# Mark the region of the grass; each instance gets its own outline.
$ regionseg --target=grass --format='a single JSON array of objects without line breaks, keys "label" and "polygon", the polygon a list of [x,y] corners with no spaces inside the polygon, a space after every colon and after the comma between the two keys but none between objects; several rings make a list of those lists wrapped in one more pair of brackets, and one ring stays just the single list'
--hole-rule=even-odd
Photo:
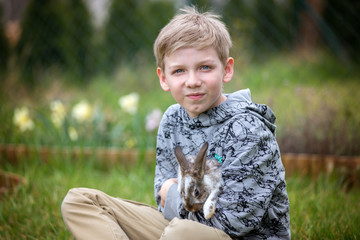
[{"label": "grass", "polygon": [[288,186],[288,193],[290,200],[291,228],[293,239],[360,239],[360,233],[357,226],[360,224],[360,215],[358,210],[360,206],[359,200],[360,194],[359,189],[354,189],[347,193],[338,178],[334,178],[334,176],[320,176],[316,181],[309,178],[293,177],[289,178],[287,182]]},{"label": "grass", "polygon": [[[36,156],[25,159],[16,164],[2,163],[2,168],[7,171],[14,172],[25,177],[28,182],[26,186],[20,186],[14,193],[3,195],[0,204],[0,239],[72,239],[63,222],[60,210],[61,203],[68,190],[73,187],[86,187],[99,189],[111,195],[143,202],[154,205],[153,190],[154,164],[140,165],[126,168],[118,165],[105,167],[94,158],[90,159],[62,159],[54,157],[47,163],[40,161]],[[360,224],[360,215],[358,209],[360,209],[360,191],[355,189],[348,192],[344,190],[339,179],[332,176],[321,176],[316,180],[306,177],[295,176],[287,179],[288,193],[290,200],[291,230],[293,239],[360,239],[358,228]]]},{"label": "grass", "polygon": [[111,195],[134,200],[151,204],[155,204],[153,197],[153,166],[146,165],[135,167],[131,169],[118,166],[106,167],[94,159],[78,159],[78,161],[69,158],[65,159],[56,158],[50,159],[50,163],[45,163],[41,161],[36,157],[31,157],[23,160],[17,165],[2,164],[1,168],[6,171],[13,172],[25,177],[28,183],[24,186],[20,186],[14,193],[4,195],[0,201],[0,239],[69,239],[70,235],[65,226],[62,220],[60,209],[62,200],[70,188],[77,187],[87,187],[99,189]]}]

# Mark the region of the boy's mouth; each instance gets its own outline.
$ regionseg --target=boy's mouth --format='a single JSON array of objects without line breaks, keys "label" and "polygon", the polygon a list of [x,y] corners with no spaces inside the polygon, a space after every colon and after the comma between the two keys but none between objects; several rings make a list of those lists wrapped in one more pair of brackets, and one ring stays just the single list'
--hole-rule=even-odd
[{"label": "boy's mouth", "polygon": [[205,94],[203,93],[193,93],[185,95],[192,100],[198,100],[202,98]]}]

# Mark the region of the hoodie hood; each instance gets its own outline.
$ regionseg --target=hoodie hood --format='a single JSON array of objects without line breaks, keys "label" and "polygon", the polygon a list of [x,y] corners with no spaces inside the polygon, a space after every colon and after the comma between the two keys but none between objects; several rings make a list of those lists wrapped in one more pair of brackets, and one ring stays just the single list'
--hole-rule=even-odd
[{"label": "hoodie hood", "polygon": [[223,94],[228,98],[218,106],[211,109],[203,113],[198,116],[191,119],[184,108],[181,107],[181,117],[184,121],[188,127],[192,129],[198,127],[209,127],[209,126],[222,123],[229,119],[238,114],[247,114],[249,113],[258,118],[274,133],[276,128],[275,124],[276,118],[272,110],[267,106],[263,104],[256,104],[251,101],[251,93],[249,89],[245,89],[229,94]]}]

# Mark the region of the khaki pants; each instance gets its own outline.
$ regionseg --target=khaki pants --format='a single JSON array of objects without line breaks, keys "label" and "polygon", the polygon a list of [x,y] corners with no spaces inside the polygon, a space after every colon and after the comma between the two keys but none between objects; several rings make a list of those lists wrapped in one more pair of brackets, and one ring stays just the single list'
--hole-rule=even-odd
[{"label": "khaki pants", "polygon": [[69,190],[62,204],[62,216],[68,228],[76,239],[123,239],[142,240],[151,239],[174,240],[184,239],[189,240],[193,239],[200,240],[204,239],[209,240],[232,239],[222,231],[190,220],[182,220],[175,218],[171,221],[165,219],[162,214],[155,207],[137,202],[115,198],[95,189],[79,188]]}]

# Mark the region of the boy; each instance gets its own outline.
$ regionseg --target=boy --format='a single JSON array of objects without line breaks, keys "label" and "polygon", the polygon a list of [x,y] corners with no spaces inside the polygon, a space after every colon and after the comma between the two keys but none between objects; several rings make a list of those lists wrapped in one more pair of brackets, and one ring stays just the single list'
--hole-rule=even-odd
[{"label": "boy", "polygon": [[[157,136],[157,160],[155,175],[154,191],[158,209],[142,204],[111,197],[97,190],[80,188],[70,190],[63,203],[62,210],[65,223],[77,239],[239,239],[290,239],[289,216],[289,203],[286,190],[284,167],[281,162],[279,149],[275,137],[275,116],[268,107],[250,102],[250,90],[243,90],[230,94],[222,94],[222,84],[232,80],[234,60],[229,55],[231,40],[227,29],[217,16],[209,13],[198,13],[195,9],[189,8],[173,18],[160,32],[154,44],[154,51],[158,66],[157,71],[162,89],[170,92],[178,104],[169,107],[162,119]],[[177,164],[174,153],[175,146],[180,145],[185,155],[196,155],[205,141],[209,143],[207,158],[216,159],[222,163],[223,190],[218,199],[215,214],[206,221],[202,212],[187,212],[182,205],[177,187]]]}]

